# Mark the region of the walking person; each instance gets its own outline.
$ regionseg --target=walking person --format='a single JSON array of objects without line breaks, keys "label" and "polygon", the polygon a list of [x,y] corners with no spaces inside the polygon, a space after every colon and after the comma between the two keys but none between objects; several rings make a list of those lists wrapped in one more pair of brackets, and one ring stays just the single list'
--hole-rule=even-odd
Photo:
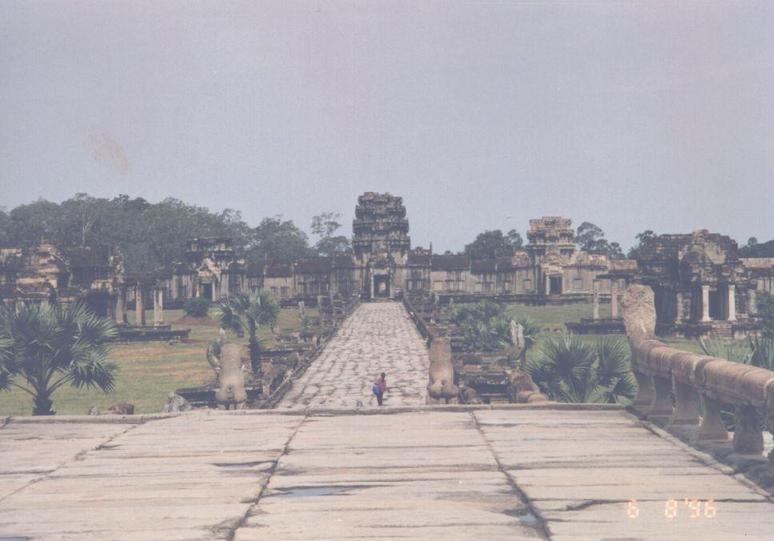
[{"label": "walking person", "polygon": [[377,399],[378,406],[383,406],[383,396],[387,389],[386,379],[386,375],[383,371],[377,378],[373,386],[373,392]]}]

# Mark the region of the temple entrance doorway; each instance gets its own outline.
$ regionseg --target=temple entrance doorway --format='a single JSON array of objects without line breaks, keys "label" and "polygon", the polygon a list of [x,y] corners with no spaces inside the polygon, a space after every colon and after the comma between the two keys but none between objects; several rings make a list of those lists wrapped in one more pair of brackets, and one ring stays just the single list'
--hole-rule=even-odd
[{"label": "temple entrance doorway", "polygon": [[549,279],[549,286],[548,295],[557,295],[562,294],[562,276],[550,276]]},{"label": "temple entrance doorway", "polygon": [[208,300],[212,301],[213,299],[213,290],[212,283],[206,283],[202,284],[202,297]]},{"label": "temple entrance doorway", "polygon": [[374,298],[390,298],[390,278],[388,274],[383,274],[381,275],[374,275],[373,278],[373,290],[372,288]]}]

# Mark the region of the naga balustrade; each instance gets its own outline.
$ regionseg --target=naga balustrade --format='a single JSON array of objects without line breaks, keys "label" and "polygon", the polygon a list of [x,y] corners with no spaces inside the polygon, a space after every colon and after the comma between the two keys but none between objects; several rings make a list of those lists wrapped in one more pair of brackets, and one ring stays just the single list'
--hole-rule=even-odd
[{"label": "naga balustrade", "polygon": [[[632,367],[639,385],[639,390],[633,404],[635,408],[645,412],[648,418],[666,419],[669,425],[697,425],[695,439],[699,441],[715,440],[727,441],[728,433],[721,418],[722,405],[731,405],[734,410],[736,424],[733,439],[733,447],[737,453],[759,455],[763,453],[763,436],[761,428],[763,417],[768,419],[767,429],[774,434],[774,371],[714,357],[692,353],[668,346],[655,338],[655,314],[654,294],[651,288],[643,285],[631,285],[626,290],[622,302],[624,322],[632,353]],[[774,451],[769,454],[769,464],[774,468]]]}]

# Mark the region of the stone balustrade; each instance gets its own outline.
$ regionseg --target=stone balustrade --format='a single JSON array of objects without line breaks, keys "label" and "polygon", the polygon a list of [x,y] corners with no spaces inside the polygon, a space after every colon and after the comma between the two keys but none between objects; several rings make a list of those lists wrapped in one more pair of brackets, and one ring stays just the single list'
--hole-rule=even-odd
[{"label": "stone balustrade", "polygon": [[[721,419],[721,406],[726,405],[734,407],[735,429],[732,442],[735,453],[747,455],[761,455],[763,451],[762,420],[768,418],[768,430],[774,433],[774,371],[704,355],[692,353],[668,346],[654,337],[656,316],[653,290],[647,286],[631,285],[626,290],[622,302],[624,322],[632,352],[632,368],[640,386],[633,406],[646,414],[648,418],[659,418],[671,426],[695,426],[694,440],[699,441],[728,441],[728,433]],[[774,468],[774,451],[769,456],[769,466]]]}]

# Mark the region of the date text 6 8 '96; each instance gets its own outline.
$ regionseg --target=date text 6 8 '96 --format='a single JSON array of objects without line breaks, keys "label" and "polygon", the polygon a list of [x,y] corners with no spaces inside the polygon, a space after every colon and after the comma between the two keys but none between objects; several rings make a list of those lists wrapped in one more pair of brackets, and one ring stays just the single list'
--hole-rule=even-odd
[{"label": "date text 6 8 '96", "polygon": [[[706,518],[714,518],[717,514],[716,504],[713,499],[704,500],[685,498],[681,501],[670,499],[664,502],[663,514],[665,518],[670,519],[680,518],[680,517],[693,519]],[[636,519],[640,517],[640,507],[637,500],[631,498],[626,505],[626,513],[630,519]]]}]

